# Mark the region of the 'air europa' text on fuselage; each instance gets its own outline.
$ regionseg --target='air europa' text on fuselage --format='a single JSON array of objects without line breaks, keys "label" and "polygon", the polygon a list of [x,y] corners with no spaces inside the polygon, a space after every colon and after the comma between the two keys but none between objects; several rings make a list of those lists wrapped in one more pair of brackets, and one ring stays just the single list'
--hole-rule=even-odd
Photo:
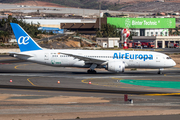
[{"label": "'air europa' text on fuselage", "polygon": [[149,54],[133,54],[127,53],[123,54],[119,52],[120,53],[114,53],[113,58],[114,59],[137,59],[146,61],[147,60],[153,60],[153,55]]}]

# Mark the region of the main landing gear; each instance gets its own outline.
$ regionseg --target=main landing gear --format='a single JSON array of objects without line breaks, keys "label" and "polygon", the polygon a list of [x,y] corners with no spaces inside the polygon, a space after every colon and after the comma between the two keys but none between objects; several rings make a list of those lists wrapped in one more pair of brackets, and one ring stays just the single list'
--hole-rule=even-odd
[{"label": "main landing gear", "polygon": [[87,69],[87,73],[90,74],[94,74],[98,73],[94,70],[89,69],[88,71]]},{"label": "main landing gear", "polygon": [[163,70],[165,69],[161,68],[160,68],[158,72],[158,74],[162,75],[163,74]]},{"label": "main landing gear", "polygon": [[98,65],[93,63],[90,68],[87,72],[89,74],[96,74],[96,71],[94,70],[97,66]]}]

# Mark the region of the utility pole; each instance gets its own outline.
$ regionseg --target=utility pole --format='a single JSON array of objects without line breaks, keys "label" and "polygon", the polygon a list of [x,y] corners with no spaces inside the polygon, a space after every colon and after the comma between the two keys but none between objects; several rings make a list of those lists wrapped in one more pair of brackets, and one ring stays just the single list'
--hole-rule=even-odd
[{"label": "utility pole", "polygon": [[99,32],[101,29],[101,0],[99,3]]}]

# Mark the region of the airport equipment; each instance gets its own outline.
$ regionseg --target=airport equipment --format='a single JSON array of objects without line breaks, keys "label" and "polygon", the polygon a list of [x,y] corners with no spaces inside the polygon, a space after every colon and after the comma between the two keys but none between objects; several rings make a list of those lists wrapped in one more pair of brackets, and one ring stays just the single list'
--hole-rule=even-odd
[{"label": "airport equipment", "polygon": [[159,69],[159,70],[158,74],[162,74],[162,68],[167,68],[175,66],[176,64],[168,55],[161,53],[149,51],[130,51],[108,50],[67,50],[63,49],[63,50],[59,49],[53,50],[55,49],[44,49],[39,46],[19,25],[15,23],[11,23],[12,28],[14,33],[21,52],[19,53],[10,53],[10,56],[29,61],[41,64],[62,67],[72,67],[91,68],[86,72],[89,73],[96,73],[95,68],[104,68],[109,71],[116,73],[120,73],[124,72],[125,68],[144,68]]},{"label": "airport equipment", "polygon": [[128,100],[128,95],[126,93],[124,96],[124,101],[127,102]]},{"label": "airport equipment", "polygon": [[179,48],[179,44],[177,43],[168,43],[168,48]]},{"label": "airport equipment", "polygon": [[131,99],[129,99],[129,101],[132,105],[133,104],[133,100]]},{"label": "airport equipment", "polygon": [[89,81],[88,84],[91,84],[91,81]]},{"label": "airport equipment", "polygon": [[48,33],[53,32],[55,34],[64,34],[64,29],[55,28],[47,27],[39,27],[38,30],[40,30],[48,32]]},{"label": "airport equipment", "polygon": [[144,48],[154,48],[155,46],[153,42],[141,42],[141,46]]}]

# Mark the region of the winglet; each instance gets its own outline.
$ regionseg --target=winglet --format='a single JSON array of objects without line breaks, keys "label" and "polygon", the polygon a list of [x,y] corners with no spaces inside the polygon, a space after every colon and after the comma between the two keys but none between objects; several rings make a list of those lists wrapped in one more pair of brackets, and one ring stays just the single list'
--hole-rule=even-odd
[{"label": "winglet", "polygon": [[42,50],[42,49],[30,36],[26,33],[22,27],[15,23],[10,23],[12,28],[18,44],[21,52],[30,51],[38,50]]}]

